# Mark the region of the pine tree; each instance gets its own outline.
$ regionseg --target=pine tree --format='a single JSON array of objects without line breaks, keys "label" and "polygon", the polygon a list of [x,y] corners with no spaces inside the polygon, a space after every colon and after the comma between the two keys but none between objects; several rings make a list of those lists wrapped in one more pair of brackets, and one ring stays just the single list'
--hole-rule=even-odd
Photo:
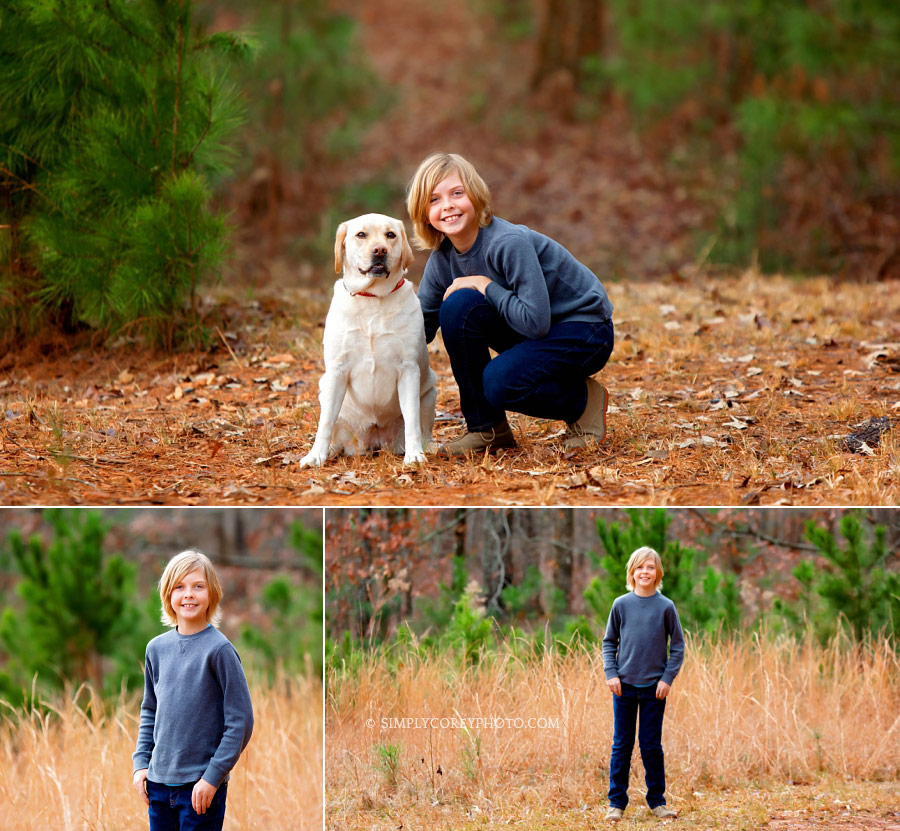
[{"label": "pine tree", "polygon": [[800,584],[798,599],[799,610],[783,602],[776,603],[776,610],[794,625],[811,624],[823,642],[834,634],[843,619],[857,639],[884,630],[900,638],[900,571],[887,569],[889,554],[886,544],[886,528],[880,524],[872,528],[864,523],[857,511],[849,511],[841,518],[839,529],[843,545],[827,527],[810,520],[806,528],[806,536],[816,547],[824,562],[821,566],[810,560],[803,561],[794,568],[793,574]]},{"label": "pine tree", "polygon": [[0,642],[10,658],[10,675],[28,683],[36,672],[41,681],[57,687],[66,682],[90,682],[102,690],[104,675],[103,659],[117,653],[119,638],[137,623],[139,612],[134,603],[134,568],[120,555],[104,556],[104,539],[107,528],[98,512],[59,509],[47,510],[45,516],[53,530],[54,539],[46,545],[38,534],[26,540],[16,530],[9,536],[9,549],[21,575],[17,590],[21,600],[21,609],[7,607],[0,618]]},{"label": "pine tree", "polygon": [[247,53],[247,44],[229,33],[200,38],[193,23],[191,0],[0,0],[0,190],[0,234],[0,325],[22,327],[26,308],[55,312],[63,322],[111,329],[128,324],[171,340],[186,302],[194,309],[199,281],[217,273],[225,245],[225,221],[209,209],[209,176],[227,168],[230,158],[225,140],[240,120],[241,105],[233,88],[223,78],[223,56]]},{"label": "pine tree", "polygon": [[244,623],[241,630],[241,643],[262,658],[260,664],[266,666],[272,673],[278,666],[291,673],[321,673],[322,667],[321,647],[323,635],[322,617],[323,611],[321,580],[323,572],[321,534],[297,522],[290,527],[288,537],[291,547],[300,553],[305,569],[315,582],[297,582],[285,576],[276,577],[263,587],[260,599],[263,607],[271,611],[269,625],[265,630]]}]

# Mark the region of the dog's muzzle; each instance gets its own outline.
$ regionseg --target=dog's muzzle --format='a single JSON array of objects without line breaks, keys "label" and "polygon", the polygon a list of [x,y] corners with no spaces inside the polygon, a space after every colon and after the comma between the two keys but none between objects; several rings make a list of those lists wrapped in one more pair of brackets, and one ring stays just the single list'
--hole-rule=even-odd
[{"label": "dog's muzzle", "polygon": [[364,274],[371,277],[378,277],[382,278],[390,276],[390,271],[387,266],[385,261],[380,259],[375,259],[367,270],[361,272]]}]

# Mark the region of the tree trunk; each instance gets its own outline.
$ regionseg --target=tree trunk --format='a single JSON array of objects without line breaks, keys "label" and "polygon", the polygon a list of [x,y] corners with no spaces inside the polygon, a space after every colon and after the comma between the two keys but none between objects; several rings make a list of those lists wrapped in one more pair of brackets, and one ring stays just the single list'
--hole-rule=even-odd
[{"label": "tree trunk", "polygon": [[537,90],[551,80],[565,73],[577,83],[581,81],[583,60],[589,56],[602,55],[605,41],[605,8],[602,0],[543,0],[536,42],[536,62],[531,81],[532,90]]},{"label": "tree trunk", "polygon": [[566,615],[570,613],[572,602],[573,569],[575,552],[575,514],[573,510],[568,509],[560,512],[556,519],[555,526],[556,532],[551,539],[553,547],[553,582],[555,598],[550,610],[557,614]]}]

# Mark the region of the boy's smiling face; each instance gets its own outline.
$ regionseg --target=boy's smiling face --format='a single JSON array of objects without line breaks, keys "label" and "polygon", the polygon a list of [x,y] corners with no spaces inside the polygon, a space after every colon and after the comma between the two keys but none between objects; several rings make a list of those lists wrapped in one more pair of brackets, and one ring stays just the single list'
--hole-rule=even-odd
[{"label": "boy's smiling face", "polygon": [[654,593],[657,585],[657,568],[653,558],[647,557],[637,564],[633,573],[633,580],[635,587],[635,592],[642,596],[648,596]]},{"label": "boy's smiling face", "polygon": [[459,174],[454,172],[441,181],[435,188],[429,200],[428,213],[428,220],[434,229],[446,235],[457,250],[464,253],[471,247],[478,235],[479,227],[474,206],[466,192]]},{"label": "boy's smiling face", "polygon": [[200,631],[206,627],[209,604],[209,598],[207,580],[202,570],[195,570],[186,575],[180,580],[176,582],[171,595],[170,601],[176,616],[179,634],[192,634]]}]

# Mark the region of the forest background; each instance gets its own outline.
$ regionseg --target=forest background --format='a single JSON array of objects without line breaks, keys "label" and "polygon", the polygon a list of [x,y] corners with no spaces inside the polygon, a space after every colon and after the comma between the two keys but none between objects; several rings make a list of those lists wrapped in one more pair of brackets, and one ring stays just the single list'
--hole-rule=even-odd
[{"label": "forest background", "polygon": [[[686,659],[667,702],[665,732],[668,801],[679,813],[678,826],[693,829],[895,829],[900,762],[896,734],[900,726],[900,528],[896,509],[865,511],[778,509],[546,509],[410,511],[399,509],[330,510],[327,514],[326,813],[330,829],[446,826],[475,829],[491,822],[514,828],[600,827],[605,811],[612,715],[599,646],[613,598],[625,593],[625,564],[636,547],[649,544],[660,552],[665,569],[662,592],[676,603],[686,636]],[[657,821],[644,811],[640,764],[635,753],[626,828],[647,828]]]},{"label": "forest background", "polygon": [[481,0],[416,8],[399,0],[267,0],[250,11],[240,4],[193,2],[134,4],[31,4],[10,0],[3,6],[2,147],[2,318],[11,332],[52,319],[64,327],[142,330],[168,341],[198,338],[198,290],[224,267],[225,215],[208,204],[214,192],[236,234],[238,256],[227,261],[227,273],[260,287],[279,273],[293,286],[298,265],[309,281],[328,265],[335,226],[350,213],[375,210],[402,215],[404,185],[418,160],[435,147],[471,151],[505,213],[558,239],[606,279],[690,276],[699,260],[796,273],[830,273],[876,280],[900,274],[897,234],[900,139],[896,96],[899,13],[890,2],[831,0],[824,5],[708,1],[685,9],[649,0],[630,4],[615,0]]},{"label": "forest background", "polygon": [[253,737],[234,772],[237,786],[229,795],[230,828],[319,829],[322,815],[322,511],[304,509],[262,510],[214,509],[8,509],[0,511],[0,761],[8,775],[0,787],[0,826],[26,829],[87,827],[105,829],[136,827],[146,820],[146,807],[131,788],[131,756],[136,740],[143,684],[143,658],[147,641],[164,632],[157,584],[167,561],[178,552],[193,546],[208,554],[220,575],[224,589],[221,629],[239,651],[251,690],[256,724]]},{"label": "forest background", "polygon": [[[5,0],[0,9],[0,336],[9,347],[0,361],[0,498],[9,504],[409,504],[512,503],[543,504],[895,504],[900,484],[895,425],[900,354],[897,307],[899,11],[883,0],[780,4],[712,0],[686,8],[653,0],[475,0],[421,4],[406,0],[266,0],[257,4]],[[525,419],[515,423],[525,456],[495,469],[449,464],[413,476],[395,464],[336,463],[336,475],[293,474],[315,431],[321,327],[333,279],[330,254],[338,221],[374,209],[404,217],[403,188],[419,160],[437,148],[468,154],[491,185],[499,214],[557,238],[600,275],[616,306],[617,349],[604,376],[613,391],[609,457],[559,461],[552,425]],[[437,440],[460,429],[458,401],[446,356],[437,344],[430,355],[439,377]],[[410,274],[417,281],[426,258],[419,256]]]},{"label": "forest background", "polygon": [[426,511],[399,509],[336,509],[327,511],[326,586],[329,661],[335,669],[356,646],[380,647],[396,642],[459,648],[470,659],[497,634],[522,634],[540,649],[558,639],[565,650],[570,641],[590,647],[600,640],[612,600],[625,592],[625,565],[633,550],[647,544],[661,553],[665,570],[664,593],[676,603],[686,631],[720,635],[762,627],[770,633],[809,633],[825,642],[843,626],[856,640],[882,633],[900,637],[900,516],[896,509],[843,510],[839,509],[445,509]]}]

